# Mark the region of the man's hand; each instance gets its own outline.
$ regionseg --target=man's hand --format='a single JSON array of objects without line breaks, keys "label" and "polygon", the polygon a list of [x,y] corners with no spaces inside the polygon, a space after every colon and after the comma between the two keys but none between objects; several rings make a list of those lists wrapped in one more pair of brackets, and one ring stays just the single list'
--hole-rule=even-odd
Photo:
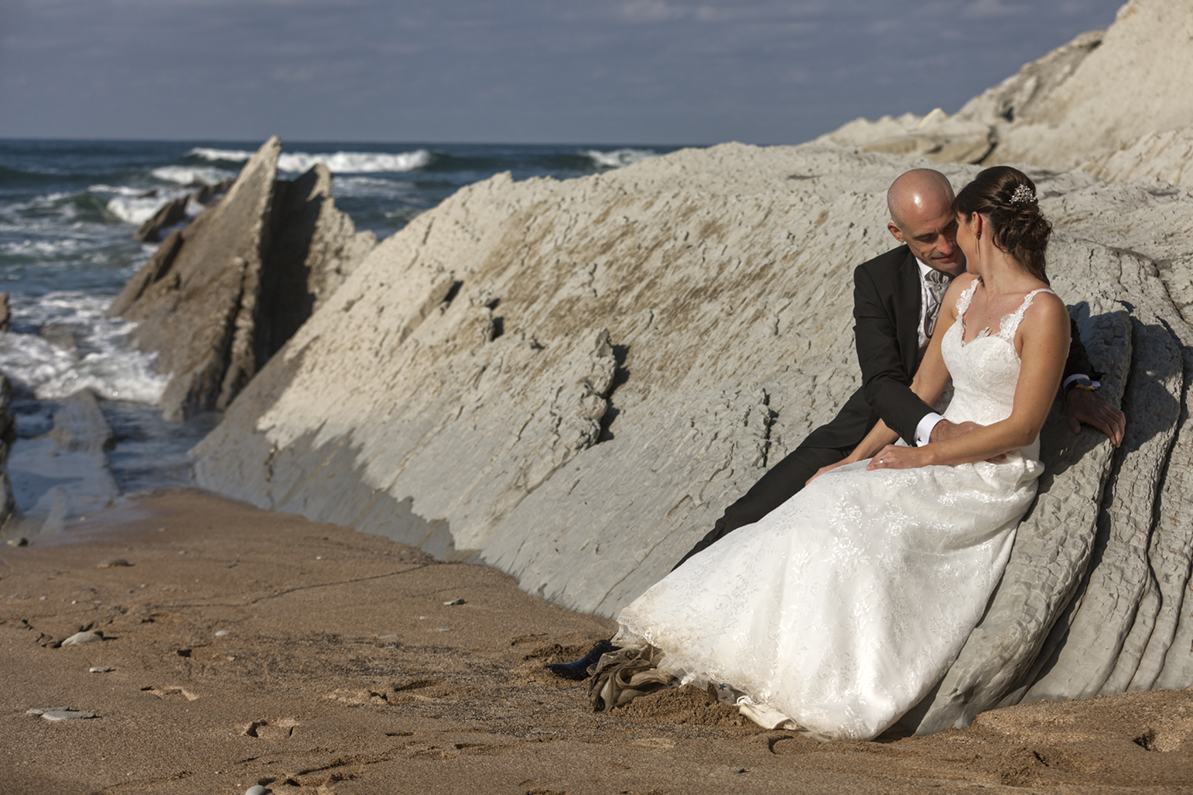
[{"label": "man's hand", "polygon": [[[967,421],[957,424],[942,419],[933,429],[930,435],[929,443],[937,443],[961,436],[984,427],[978,423]],[[988,459],[988,463],[1002,463],[1007,460],[1005,454],[1000,454]]]},{"label": "man's hand", "polygon": [[930,434],[929,443],[936,443],[948,440],[979,429],[983,426],[971,421],[967,421],[957,424],[942,419],[933,428]]},{"label": "man's hand", "polygon": [[1116,448],[1121,444],[1125,430],[1125,416],[1122,411],[1110,404],[1095,391],[1071,388],[1066,397],[1070,428],[1074,434],[1080,433],[1082,423],[1095,427],[1107,435]]}]

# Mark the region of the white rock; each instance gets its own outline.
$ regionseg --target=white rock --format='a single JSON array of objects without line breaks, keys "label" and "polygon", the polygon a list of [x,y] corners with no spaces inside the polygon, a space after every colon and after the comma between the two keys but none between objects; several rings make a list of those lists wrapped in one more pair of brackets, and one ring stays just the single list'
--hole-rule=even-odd
[{"label": "white rock", "polygon": [[79,632],[62,641],[61,646],[63,647],[100,641],[104,640],[101,634],[90,632]]},{"label": "white rock", "polygon": [[60,721],[78,719],[89,719],[97,717],[95,713],[86,712],[67,707],[53,707],[55,708],[33,709],[27,710],[26,714],[37,715],[46,720],[55,722]]}]

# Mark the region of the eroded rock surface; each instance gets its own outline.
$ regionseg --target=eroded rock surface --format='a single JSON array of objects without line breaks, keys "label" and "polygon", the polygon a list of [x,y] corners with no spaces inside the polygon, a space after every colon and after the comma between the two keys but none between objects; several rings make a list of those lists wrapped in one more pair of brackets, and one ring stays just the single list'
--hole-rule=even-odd
[{"label": "eroded rock surface", "polygon": [[1119,10],[1115,23],[1107,30],[1082,34],[966,104],[953,116],[937,110],[925,116],[884,117],[875,123],[859,118],[822,139],[868,151],[920,154],[937,162],[996,163],[1028,163],[1057,171],[1080,168],[1110,181],[1157,179],[1180,185],[1193,185],[1193,94],[1175,87],[1193,85],[1193,58],[1189,58],[1193,29],[1193,6],[1161,0],[1132,0]]},{"label": "eroded rock surface", "polygon": [[[208,488],[262,505],[387,535],[441,555],[486,561],[515,575],[524,588],[567,606],[610,616],[665,574],[723,510],[814,427],[830,419],[857,384],[851,317],[852,269],[894,244],[885,231],[885,190],[897,174],[922,161],[819,144],[763,149],[733,144],[700,151],[687,150],[614,172],[565,182],[499,176],[464,189],[380,245],[240,394],[217,429],[195,450],[197,477]],[[1010,565],[985,617],[941,685],[910,719],[923,732],[966,723],[980,710],[1025,699],[1078,696],[1155,686],[1193,686],[1188,609],[1191,493],[1185,482],[1192,441],[1184,405],[1193,335],[1185,315],[1193,298],[1193,198],[1186,189],[1106,184],[1086,174],[1037,172],[1043,206],[1058,228],[1050,259],[1051,282],[1073,310],[1109,394],[1129,411],[1129,437],[1119,451],[1091,430],[1073,437],[1063,416],[1051,417],[1043,438],[1047,486],[1020,530]],[[944,167],[958,187],[977,174],[976,166]]]}]

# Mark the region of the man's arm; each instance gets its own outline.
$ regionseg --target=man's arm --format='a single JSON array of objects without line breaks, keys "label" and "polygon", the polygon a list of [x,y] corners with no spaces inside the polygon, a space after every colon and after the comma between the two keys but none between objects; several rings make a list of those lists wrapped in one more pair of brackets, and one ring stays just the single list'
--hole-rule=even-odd
[{"label": "man's arm", "polygon": [[1068,385],[1075,376],[1085,376],[1096,380],[1101,377],[1095,372],[1079,335],[1076,322],[1070,317],[1071,333],[1071,344],[1062,379],[1062,388],[1065,392],[1070,428],[1074,434],[1079,433],[1083,423],[1097,428],[1107,435],[1115,447],[1120,446],[1125,430],[1125,416],[1121,410],[1111,405],[1095,391],[1088,391]]},{"label": "man's arm", "polygon": [[888,426],[910,443],[914,445],[917,424],[933,410],[916,396],[910,388],[911,380],[904,371],[895,322],[883,300],[883,296],[865,266],[859,266],[855,271],[854,312],[855,322],[855,343],[863,380],[863,394],[868,404]]}]

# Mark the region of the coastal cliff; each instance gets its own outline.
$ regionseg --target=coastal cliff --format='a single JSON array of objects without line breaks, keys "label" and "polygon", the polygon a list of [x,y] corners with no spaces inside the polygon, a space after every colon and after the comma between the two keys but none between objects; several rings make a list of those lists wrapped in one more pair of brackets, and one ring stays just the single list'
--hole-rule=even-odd
[{"label": "coastal cliff", "polygon": [[1132,0],[1121,8],[1110,29],[1082,34],[974,98],[951,116],[938,109],[924,116],[909,114],[872,121],[858,119],[819,139],[869,151],[920,155],[938,163],[1028,163],[1053,170],[1081,169],[1109,181],[1157,180],[1186,186],[1193,185],[1193,95],[1182,88],[1193,84],[1193,60],[1188,56],[1193,33],[1193,16],[1187,3],[1172,3],[1165,0]]}]

